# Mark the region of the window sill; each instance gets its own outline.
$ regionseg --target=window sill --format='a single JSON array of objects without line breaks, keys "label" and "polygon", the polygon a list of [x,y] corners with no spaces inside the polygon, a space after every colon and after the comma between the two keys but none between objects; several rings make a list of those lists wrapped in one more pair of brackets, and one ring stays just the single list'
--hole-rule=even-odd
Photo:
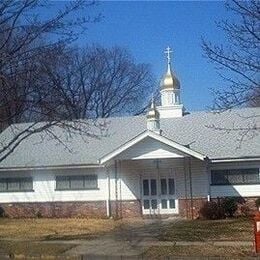
[{"label": "window sill", "polygon": [[0,191],[0,193],[11,193],[16,192],[14,193],[21,192],[36,192],[33,190],[7,190],[5,191]]},{"label": "window sill", "polygon": [[79,189],[57,189],[56,187],[55,191],[85,191],[96,190],[100,190],[100,188],[93,188],[85,189],[87,188]]}]

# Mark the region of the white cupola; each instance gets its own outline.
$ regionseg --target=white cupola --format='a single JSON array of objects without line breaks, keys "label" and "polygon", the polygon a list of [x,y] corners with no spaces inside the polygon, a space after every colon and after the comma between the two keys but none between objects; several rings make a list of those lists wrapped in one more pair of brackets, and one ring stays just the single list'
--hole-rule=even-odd
[{"label": "white cupola", "polygon": [[180,92],[180,83],[177,77],[173,71],[171,67],[171,59],[170,55],[172,52],[170,48],[171,47],[167,47],[165,52],[167,55],[167,70],[166,74],[162,77],[160,84],[161,102],[161,106],[157,107],[160,113],[160,118],[165,118],[182,117],[184,112],[184,108],[182,104],[181,105]]},{"label": "white cupola", "polygon": [[153,98],[152,97],[151,106],[148,111],[146,116],[147,122],[147,129],[149,130],[158,133],[159,135],[161,131],[160,128],[160,115],[157,109],[156,108],[155,103]]}]

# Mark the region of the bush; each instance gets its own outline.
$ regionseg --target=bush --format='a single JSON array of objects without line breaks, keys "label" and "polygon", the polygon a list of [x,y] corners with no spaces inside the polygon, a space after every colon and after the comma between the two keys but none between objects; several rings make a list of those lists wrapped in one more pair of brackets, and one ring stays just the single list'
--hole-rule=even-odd
[{"label": "bush", "polygon": [[1,206],[0,209],[0,217],[4,217],[5,216],[5,212],[3,208]]},{"label": "bush", "polygon": [[243,217],[247,217],[251,216],[251,211],[249,207],[250,206],[244,205],[243,204],[240,208],[242,218]]},{"label": "bush", "polygon": [[221,207],[223,208],[225,215],[229,217],[233,217],[238,208],[237,201],[235,198],[225,198],[222,200]]},{"label": "bush", "polygon": [[217,203],[213,201],[210,201],[205,203],[200,210],[200,215],[205,219],[221,219],[225,217],[225,215],[222,207]]},{"label": "bush", "polygon": [[260,206],[260,198],[257,198],[255,202],[257,208],[259,208]]}]

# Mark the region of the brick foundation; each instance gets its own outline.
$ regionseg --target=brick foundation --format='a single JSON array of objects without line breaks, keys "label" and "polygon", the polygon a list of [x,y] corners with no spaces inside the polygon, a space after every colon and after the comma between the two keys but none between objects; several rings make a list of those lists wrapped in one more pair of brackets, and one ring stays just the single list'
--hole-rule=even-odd
[{"label": "brick foundation", "polygon": [[134,200],[130,201],[121,201],[115,202],[117,201],[111,201],[111,216],[116,218],[135,217],[142,217],[142,212],[141,201],[139,200]]},{"label": "brick foundation", "polygon": [[89,201],[87,202],[54,202],[32,203],[0,203],[0,206],[4,211],[5,216],[12,218],[16,218],[25,217],[25,218],[38,217],[56,218],[62,217],[66,218],[67,217],[92,217],[103,218],[107,217],[106,208],[106,201]]},{"label": "brick foundation", "polygon": [[[179,214],[181,217],[188,218],[192,218],[192,214],[194,219],[200,218],[198,217],[200,216],[199,212],[202,206],[206,203],[207,199],[208,198],[193,198],[193,202],[192,203],[190,199],[181,199],[183,198],[179,199]],[[191,205],[193,205],[193,211],[192,213],[192,209]]]},{"label": "brick foundation", "polygon": [[[5,216],[13,218],[28,217],[28,218],[35,217],[59,218],[60,217],[86,217],[107,218],[106,201],[88,201],[86,202],[54,202],[32,203],[0,203],[0,209],[4,209]],[[148,217],[142,215],[141,200],[133,200],[131,201],[117,201],[119,202],[111,201],[110,204],[111,216],[115,218]],[[238,209],[236,215],[243,215],[245,216],[254,215],[257,210],[255,203],[256,198],[238,198]],[[192,218],[191,201],[190,199],[179,198],[179,217]],[[199,212],[202,206],[206,203],[207,199],[205,198],[193,198],[193,218],[195,219],[200,217]],[[224,198],[213,198],[214,201],[220,201]]]}]

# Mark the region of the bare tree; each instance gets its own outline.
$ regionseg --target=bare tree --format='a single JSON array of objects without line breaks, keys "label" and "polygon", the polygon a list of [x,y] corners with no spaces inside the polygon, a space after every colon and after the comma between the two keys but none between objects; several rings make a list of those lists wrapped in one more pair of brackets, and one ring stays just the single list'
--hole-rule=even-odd
[{"label": "bare tree", "polygon": [[[125,49],[117,47],[107,48],[93,45],[84,49],[69,49],[53,62],[46,62],[46,57],[41,61],[44,70],[40,73],[43,77],[43,81],[48,82],[46,88],[41,88],[41,93],[44,93],[46,104],[41,104],[41,109],[46,110],[51,112],[50,117],[62,115],[72,119],[89,118],[105,118],[117,115],[134,114],[141,109],[148,100],[149,96],[154,86],[154,81],[148,65],[144,64],[137,64],[129,53]],[[59,107],[55,106],[58,104],[62,105]],[[56,107],[54,110],[53,105]]]},{"label": "bare tree", "polygon": [[[13,123],[26,122],[32,122],[19,129],[15,126],[12,127],[13,133],[6,138],[0,138],[0,162],[6,158],[25,139],[31,135],[43,131],[53,135],[51,132],[52,127],[57,126],[76,131],[84,131],[88,134],[85,128],[78,128],[78,122],[68,124],[63,120],[55,118],[49,122],[41,123],[41,119],[36,108],[41,100],[38,98],[39,76],[41,69],[39,58],[58,49],[63,49],[69,44],[76,40],[79,34],[85,31],[87,25],[98,20],[101,17],[98,15],[94,17],[87,15],[93,5],[94,7],[96,2],[82,0],[70,1],[59,10],[52,16],[41,17],[41,15],[50,8],[50,2],[38,0],[4,0],[0,2],[0,132]],[[72,15],[79,10],[85,10],[84,16]]]},{"label": "bare tree", "polygon": [[[130,53],[120,47],[106,48],[98,46],[93,46],[82,49],[74,47],[70,44],[76,39],[79,33],[78,28],[85,29],[86,24],[96,21],[99,17],[71,20],[72,14],[80,8],[90,8],[95,2],[77,1],[71,2],[55,16],[44,21],[38,20],[38,16],[34,12],[46,7],[45,2],[33,0],[25,1],[5,1],[0,8],[5,11],[0,16],[3,25],[0,30],[0,113],[0,123],[3,129],[10,125],[8,138],[0,139],[0,162],[10,155],[23,141],[32,135],[43,132],[49,136],[69,149],[60,137],[55,135],[54,129],[61,128],[70,135],[75,133],[87,136],[98,137],[89,129],[89,121],[81,119],[95,119],[99,117],[106,118],[113,115],[134,114],[143,106],[147,99],[147,94],[152,91],[154,81],[148,65],[136,63]],[[14,125],[22,122],[33,122],[28,124]]]},{"label": "bare tree", "polygon": [[219,23],[220,28],[225,32],[228,42],[226,46],[213,44],[210,42],[203,40],[202,47],[207,58],[215,64],[216,64],[222,78],[228,83],[223,90],[215,90],[215,108],[220,110],[233,108],[238,106],[247,105],[259,105],[260,91],[260,57],[259,53],[260,45],[260,2],[256,0],[244,1],[233,0],[226,2],[226,8],[237,15],[235,21],[230,22],[226,21]]},{"label": "bare tree", "polygon": [[[217,70],[226,83],[224,88],[219,90],[214,90],[215,101],[213,109],[218,112],[242,106],[260,106],[260,56],[259,52],[260,48],[260,2],[257,0],[243,1],[234,0],[226,2],[227,9],[236,14],[236,18],[233,22],[223,21],[218,24],[225,33],[227,40],[227,46],[214,44],[205,40],[202,43],[202,47],[207,58],[216,65]],[[235,131],[240,134],[239,145],[240,147],[242,142],[259,134],[260,128],[260,114],[256,112],[249,116],[241,116],[247,124],[242,126],[238,125],[234,121],[232,127],[223,127],[219,125],[211,125],[210,127],[218,130],[230,133]]]}]

